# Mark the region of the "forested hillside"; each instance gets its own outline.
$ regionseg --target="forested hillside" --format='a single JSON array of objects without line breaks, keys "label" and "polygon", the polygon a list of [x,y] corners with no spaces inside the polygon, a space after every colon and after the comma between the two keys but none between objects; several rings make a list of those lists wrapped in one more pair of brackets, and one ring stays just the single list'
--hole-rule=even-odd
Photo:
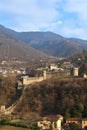
[{"label": "forested hillside", "polygon": [[8,103],[9,105],[9,101],[10,103],[13,97],[16,93],[16,84],[15,77],[9,77],[11,76],[7,77],[4,77],[0,76],[0,105],[6,105],[6,107]]},{"label": "forested hillside", "polygon": [[[18,38],[24,42],[28,44],[32,47],[45,53],[52,56],[57,56],[64,57],[72,55],[78,53],[82,52],[82,51],[84,48],[84,44],[82,44],[80,44],[83,43],[83,39],[81,42],[81,43],[80,43],[79,44],[80,40],[74,41],[74,39],[64,38],[63,36],[50,32],[22,32],[18,34]],[[85,49],[86,47],[87,49],[86,43],[87,45],[87,41],[85,41]]]},{"label": "forested hillside", "polygon": [[27,45],[21,41],[21,40],[17,38],[16,34],[18,33],[14,31],[7,28],[4,28],[6,27],[0,25],[0,61],[2,60],[11,61],[9,60],[13,61],[17,61],[16,60],[24,62],[29,62],[30,64],[33,63],[38,62],[42,59],[49,59],[49,56],[45,55],[47,54],[41,53],[41,52],[34,49],[28,45]]},{"label": "forested hillside", "polygon": [[[32,113],[36,115],[41,116],[56,114],[62,114],[65,118],[72,117],[87,117],[87,80],[85,79],[71,79],[73,78],[67,79],[60,79],[54,78],[56,79],[51,79],[44,81],[40,83],[34,84],[26,87],[22,93],[20,102],[18,102],[14,112],[24,117],[29,117],[31,112]],[[13,100],[13,103],[18,100],[16,96],[18,96],[17,93],[18,90],[16,90],[16,82],[13,82],[13,78],[11,77],[7,78],[3,78],[5,79],[0,78],[0,94],[1,96],[0,101],[0,105],[3,105],[10,106],[8,105],[12,103]]]},{"label": "forested hillside", "polygon": [[61,114],[65,116],[66,118],[69,117],[87,117],[87,80],[83,79],[52,79],[42,82],[39,84],[32,85],[26,88],[24,94],[22,95],[22,99],[20,103],[17,107],[16,111],[23,115],[29,115],[30,112],[33,112],[38,114],[41,116],[56,114],[60,113]]}]

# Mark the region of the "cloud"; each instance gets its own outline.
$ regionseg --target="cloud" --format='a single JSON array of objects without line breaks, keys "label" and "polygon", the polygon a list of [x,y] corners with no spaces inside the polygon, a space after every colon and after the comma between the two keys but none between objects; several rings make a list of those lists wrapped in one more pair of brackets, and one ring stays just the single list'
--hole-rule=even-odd
[{"label": "cloud", "polygon": [[66,7],[64,9],[66,10],[64,11],[76,13],[78,17],[80,20],[84,20],[85,21],[86,20],[87,21],[86,13],[87,11],[87,1],[85,0],[72,0],[74,1],[70,0],[67,0],[67,1],[64,7]]},{"label": "cloud", "polygon": [[5,25],[6,26],[18,31],[34,31],[38,30],[43,31],[50,31],[69,37],[77,37],[87,38],[86,33],[87,35],[87,19],[86,15],[87,9],[87,1],[85,0],[1,0],[0,3],[0,17],[1,23]]},{"label": "cloud", "polygon": [[21,27],[23,26],[24,27],[25,25],[25,31],[27,28],[27,30],[32,27],[33,29],[34,27],[39,29],[42,25],[44,27],[48,25],[49,22],[50,24],[53,20],[54,19],[59,16],[59,14],[55,7],[56,6],[56,2],[58,2],[58,0],[50,0],[50,2],[47,2],[47,0],[8,0],[7,2],[4,0],[5,1],[1,2],[0,7],[0,12],[2,12],[5,14],[3,15],[8,15],[8,13],[11,17],[9,21],[13,21],[14,18],[16,23],[16,24]]},{"label": "cloud", "polygon": [[[85,39],[87,39],[87,35],[86,37],[87,31],[86,32],[87,28],[87,19],[86,15],[87,9],[87,1],[85,0],[66,0],[65,3],[62,4],[62,8],[63,12],[64,24],[62,28],[62,33],[64,32],[67,34],[65,35],[72,36],[76,37],[76,36],[81,38],[81,37]],[[67,15],[67,18],[65,17],[64,16],[65,15]]]}]

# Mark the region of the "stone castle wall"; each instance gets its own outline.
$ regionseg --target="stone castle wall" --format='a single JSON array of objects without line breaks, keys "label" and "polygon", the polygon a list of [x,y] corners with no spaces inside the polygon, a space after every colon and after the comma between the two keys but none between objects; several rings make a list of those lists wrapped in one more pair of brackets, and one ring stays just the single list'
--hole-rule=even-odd
[{"label": "stone castle wall", "polygon": [[27,85],[32,84],[36,82],[40,82],[44,80],[44,77],[26,77],[24,78],[23,79],[23,85]]},{"label": "stone castle wall", "polygon": [[36,82],[40,82],[46,79],[48,79],[54,77],[62,78],[63,77],[70,77],[71,74],[69,70],[66,70],[62,71],[55,71],[57,72],[53,71],[48,71],[47,73],[45,70],[42,77],[32,77],[26,76],[22,77],[23,81],[23,85],[27,85],[32,84]]}]

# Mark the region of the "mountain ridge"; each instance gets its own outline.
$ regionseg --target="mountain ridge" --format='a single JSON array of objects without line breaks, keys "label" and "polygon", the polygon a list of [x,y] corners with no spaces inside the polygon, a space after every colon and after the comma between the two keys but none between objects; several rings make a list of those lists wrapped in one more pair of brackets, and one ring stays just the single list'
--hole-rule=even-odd
[{"label": "mountain ridge", "polygon": [[45,54],[37,50],[36,50],[28,45],[24,43],[24,42],[17,38],[17,32],[14,31],[9,29],[2,26],[0,26],[0,59],[2,60],[6,60],[10,59],[8,60],[16,59],[22,61],[28,61],[30,62],[35,61],[39,61],[41,58],[44,59],[49,57]]},{"label": "mountain ridge", "polygon": [[[21,47],[22,49],[25,48],[25,53],[27,48],[30,48],[30,50],[34,49],[37,53],[39,50],[39,53],[42,52],[46,54],[46,55],[58,57],[67,57],[72,55],[78,53],[82,52],[84,49],[87,49],[87,40],[78,39],[74,38],[66,38],[58,34],[52,32],[46,31],[48,32],[17,32],[8,28],[4,27],[5,26],[0,25],[0,41],[1,43],[1,39],[6,39],[6,38],[11,40],[11,44],[11,46],[13,42],[13,46],[14,44],[14,42],[13,41],[17,42],[20,42],[20,45],[25,46],[27,47]],[[40,55],[42,55],[41,53]],[[12,42],[12,40],[13,39],[13,40]]]},{"label": "mountain ridge", "polygon": [[[50,32],[21,32],[23,33],[19,33],[19,38],[23,41],[28,44],[32,47],[38,50],[42,51],[47,54],[49,55],[56,56],[66,57],[67,56],[75,54],[73,53],[78,53],[82,51],[86,46],[87,49],[87,45],[86,44],[82,45],[81,42],[82,41],[82,44],[84,40],[79,40],[81,41],[79,43],[78,39],[76,39],[77,41],[74,40],[74,37],[73,39],[71,38],[66,38],[58,34],[57,34]],[[86,42],[87,44],[87,41]]]}]

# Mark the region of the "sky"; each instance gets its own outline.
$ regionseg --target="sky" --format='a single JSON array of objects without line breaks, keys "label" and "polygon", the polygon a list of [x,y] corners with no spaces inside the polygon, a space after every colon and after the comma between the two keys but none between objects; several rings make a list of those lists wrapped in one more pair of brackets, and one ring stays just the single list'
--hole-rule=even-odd
[{"label": "sky", "polygon": [[6,27],[14,30],[19,32],[22,31],[22,32],[27,31],[44,31],[42,32],[50,31],[61,35],[65,37],[71,37],[83,39],[87,39],[87,0],[0,0],[0,24],[5,26]]}]

